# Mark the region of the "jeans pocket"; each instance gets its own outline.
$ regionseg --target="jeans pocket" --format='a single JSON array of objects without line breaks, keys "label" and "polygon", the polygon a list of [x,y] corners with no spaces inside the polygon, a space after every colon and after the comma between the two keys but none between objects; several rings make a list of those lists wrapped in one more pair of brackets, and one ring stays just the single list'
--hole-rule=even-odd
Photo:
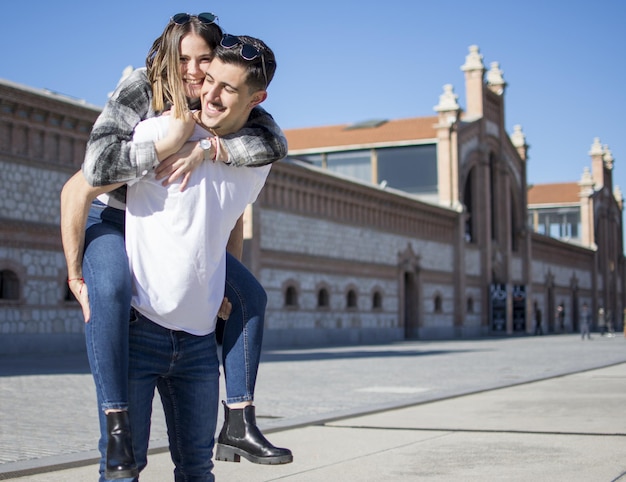
[{"label": "jeans pocket", "polygon": [[135,309],[131,307],[129,315],[129,325],[131,325],[135,324],[139,322],[139,318],[138,314]]}]

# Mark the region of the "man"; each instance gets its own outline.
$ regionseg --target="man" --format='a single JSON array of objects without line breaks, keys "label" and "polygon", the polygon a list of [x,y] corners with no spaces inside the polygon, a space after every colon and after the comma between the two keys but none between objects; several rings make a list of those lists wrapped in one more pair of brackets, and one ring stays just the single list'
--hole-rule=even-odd
[{"label": "man", "polygon": [[[135,456],[140,470],[146,466],[152,402],[155,386],[159,391],[163,404],[176,480],[213,480],[211,461],[217,420],[218,402],[218,363],[215,336],[215,320],[224,297],[226,246],[231,232],[247,205],[255,200],[263,186],[270,166],[237,170],[222,163],[205,162],[192,172],[184,192],[176,183],[164,188],[152,172],[129,186],[127,195],[126,244],[133,284],[132,306],[137,314],[130,327],[129,410]],[[267,98],[266,89],[275,72],[276,64],[272,51],[261,41],[250,37],[225,36],[212,55],[201,94],[201,110],[191,140],[214,135],[207,140],[214,146],[216,138],[236,131],[244,125],[252,109]],[[169,134],[183,127],[186,121],[164,116],[140,122],[135,131],[135,141],[167,139]]]},{"label": "man", "polygon": [[560,303],[557,308],[557,311],[556,315],[558,323],[558,328],[560,332],[564,332],[565,330],[565,313],[564,304]]},{"label": "man", "polygon": [[592,320],[591,318],[591,314],[588,307],[587,303],[583,303],[580,315],[580,323],[581,337],[583,341],[586,336],[588,340],[592,340],[591,339],[590,333]]},{"label": "man", "polygon": [[535,304],[535,328],[534,335],[543,335],[542,324],[542,313],[540,308]]}]

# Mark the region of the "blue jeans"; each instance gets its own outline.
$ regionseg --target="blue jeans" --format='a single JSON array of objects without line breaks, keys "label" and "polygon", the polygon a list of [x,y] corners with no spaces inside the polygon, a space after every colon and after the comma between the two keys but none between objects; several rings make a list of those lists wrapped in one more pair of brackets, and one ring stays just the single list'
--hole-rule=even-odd
[{"label": "blue jeans", "polygon": [[105,409],[128,409],[128,327],[131,293],[131,282],[124,242],[124,211],[108,208],[97,200],[92,206],[87,220],[83,261],[83,275],[89,291],[90,319],[85,328],[87,353],[96,389],[100,430],[100,437],[98,447],[101,454],[101,472],[103,473],[108,439]]},{"label": "blue jeans", "polygon": [[266,291],[244,265],[231,255],[227,253],[225,295],[232,304],[232,310],[228,321],[218,320],[218,323],[223,323],[222,356],[226,385],[227,398],[226,403],[231,404],[244,401],[253,401],[256,381],[261,353],[265,312],[267,301]]},{"label": "blue jeans", "polygon": [[201,482],[214,481],[212,458],[218,411],[219,385],[219,364],[217,356],[217,347],[214,333],[204,336],[196,336],[185,332],[166,329],[138,314],[130,324],[129,388],[130,420],[136,462],[140,471],[146,466],[151,422],[151,414],[155,388],[159,391],[165,415],[171,456],[175,466],[174,481]]},{"label": "blue jeans", "polygon": [[[107,429],[104,409],[124,409],[128,407],[128,346],[131,281],[124,241],[125,211],[107,207],[96,199],[90,210],[86,227],[83,263],[83,275],[89,290],[91,317],[85,331],[88,357],[95,384],[99,409],[100,433],[99,449],[103,459],[106,453],[107,439]],[[227,403],[253,400],[261,349],[265,309],[267,298],[265,291],[251,273],[235,258],[227,253],[225,294],[233,305],[229,319],[224,325],[222,358],[225,372]]]}]

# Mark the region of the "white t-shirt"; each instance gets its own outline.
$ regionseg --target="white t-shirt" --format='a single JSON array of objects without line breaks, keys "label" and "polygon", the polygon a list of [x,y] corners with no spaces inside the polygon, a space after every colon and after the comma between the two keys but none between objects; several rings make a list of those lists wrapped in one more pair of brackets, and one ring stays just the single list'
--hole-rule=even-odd
[{"label": "white t-shirt", "polygon": [[[247,205],[255,201],[265,182],[271,166],[253,167],[232,167],[219,162],[205,161],[193,171],[186,189],[180,193],[180,181],[166,187],[161,186],[162,180],[156,181],[154,171],[130,184],[127,191],[126,248],[129,260],[133,287],[132,306],[152,321],[168,329],[184,331],[194,335],[205,335],[214,331],[217,313],[224,297],[226,246],[231,231]],[[169,125],[169,116],[146,119],[136,126],[133,141],[159,140],[165,136]],[[197,140],[211,135],[197,125],[191,140]]]}]

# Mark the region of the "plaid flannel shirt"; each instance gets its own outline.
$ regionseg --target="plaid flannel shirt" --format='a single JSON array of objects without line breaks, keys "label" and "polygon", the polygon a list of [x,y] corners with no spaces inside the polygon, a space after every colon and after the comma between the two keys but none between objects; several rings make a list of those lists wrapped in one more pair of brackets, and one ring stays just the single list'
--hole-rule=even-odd
[{"label": "plaid flannel shirt", "polygon": [[[82,169],[84,175],[91,186],[103,186],[115,183],[130,181],[141,176],[143,172],[153,168],[158,162],[153,142],[139,143],[132,143],[133,130],[140,121],[157,115],[152,106],[152,92],[145,68],[138,68],[119,84],[94,124],[90,136]],[[258,166],[270,164],[287,156],[287,142],[284,135],[269,113],[259,107],[254,107],[246,124],[240,131],[220,138],[228,154],[228,158],[233,166]],[[126,185],[109,194],[119,202],[125,202]]]}]

